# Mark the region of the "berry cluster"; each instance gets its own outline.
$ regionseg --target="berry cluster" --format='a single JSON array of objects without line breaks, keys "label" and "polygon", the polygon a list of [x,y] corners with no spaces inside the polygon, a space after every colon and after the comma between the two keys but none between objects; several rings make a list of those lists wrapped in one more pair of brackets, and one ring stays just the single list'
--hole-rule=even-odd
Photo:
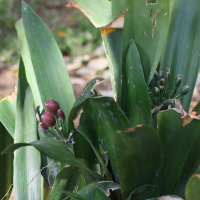
[{"label": "berry cluster", "polygon": [[65,115],[63,111],[60,108],[60,106],[58,102],[54,100],[49,100],[45,102],[45,106],[46,112],[45,112],[41,115],[41,119],[42,123],[40,123],[39,128],[45,133],[47,137],[53,137],[52,133],[49,129],[49,127],[53,127],[54,132],[58,139],[65,141],[72,141],[74,144],[71,132],[69,135],[69,138],[66,140],[63,135],[64,130],[64,126],[63,124],[65,119]]},{"label": "berry cluster", "polygon": [[173,89],[171,90],[169,90],[170,75],[170,68],[167,68],[167,70],[165,74],[161,70],[159,73],[156,71],[150,83],[148,88],[149,94],[151,98],[152,102],[152,107],[156,107],[160,105],[166,105],[171,104],[175,101],[172,100],[179,98],[182,95],[186,95],[189,91],[189,86],[187,85],[185,85],[181,88],[180,93],[181,94],[176,95],[176,93],[178,89],[181,84],[182,80],[182,75],[180,74],[179,73],[175,81],[175,85]]}]

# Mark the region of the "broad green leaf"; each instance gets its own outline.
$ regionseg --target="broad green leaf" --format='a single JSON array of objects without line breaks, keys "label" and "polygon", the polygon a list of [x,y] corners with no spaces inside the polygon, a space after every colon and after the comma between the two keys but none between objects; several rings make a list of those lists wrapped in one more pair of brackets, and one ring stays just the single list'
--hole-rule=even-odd
[{"label": "broad green leaf", "polygon": [[131,117],[130,118],[130,122],[129,120],[130,127],[133,127],[137,125],[142,124],[151,125],[150,117],[147,112],[143,104],[141,103],[143,102],[139,102],[135,109],[132,113]]},{"label": "broad green leaf", "polygon": [[170,196],[163,196],[155,198],[147,199],[145,200],[185,200],[177,196],[173,195],[168,195]]},{"label": "broad green leaf", "polygon": [[71,166],[64,168],[57,174],[53,187],[53,188],[50,195],[49,200],[62,200],[66,197],[62,194],[57,192],[58,189],[62,189],[66,191],[73,191],[81,175],[81,171],[78,169],[76,169]]},{"label": "broad green leaf", "polygon": [[157,187],[150,187],[140,193],[132,195],[132,198],[137,199],[146,199],[146,198],[158,196],[159,194],[160,175],[162,167],[162,151],[159,136],[156,130],[149,126],[144,125],[140,125],[133,128],[131,128],[125,131],[118,131],[116,134],[115,143],[115,147],[117,159],[117,167],[119,175],[122,194],[123,198],[126,199],[131,195],[132,191],[143,185],[148,184],[156,186]]},{"label": "broad green leaf", "polygon": [[56,139],[48,138],[43,138],[38,141],[33,142],[29,143],[20,143],[11,145],[6,149],[5,149],[3,153],[8,153],[12,152],[21,147],[26,146],[33,146],[39,151],[43,154],[50,158],[57,160],[64,163],[67,163],[76,167],[80,168],[83,173],[87,183],[97,180],[106,180],[105,178],[98,174],[94,172],[89,169],[77,159],[75,157],[73,154],[65,144],[61,141]]},{"label": "broad green leaf", "polygon": [[92,148],[96,156],[104,171],[108,179],[112,178],[111,177],[106,167],[106,166],[103,161],[99,153],[93,144],[93,143],[89,137],[87,132],[85,131],[81,125],[80,124],[77,128],[77,131],[88,141]]},{"label": "broad green leaf", "polygon": [[[121,83],[120,85],[121,79],[121,67],[120,62],[121,64],[120,58],[121,54],[122,38],[122,34],[123,30],[121,29],[112,29],[102,28],[101,31],[102,38],[108,63],[111,76],[112,90],[113,88],[114,96],[115,100],[117,100],[118,104],[121,105],[122,98],[121,91]],[[111,30],[111,32],[107,32],[107,30]]]},{"label": "broad green leaf", "polygon": [[106,196],[109,196],[110,195],[110,191],[108,190],[112,190],[112,191],[120,189],[120,185],[116,183],[109,181],[104,181],[98,182],[100,181],[96,181],[94,182],[93,182],[87,185],[83,188],[80,190],[79,190],[77,194],[78,194],[85,198],[89,200],[94,200],[92,199],[97,200],[95,199],[94,198],[94,192],[95,188],[97,188],[101,190]]},{"label": "broad green leaf", "polygon": [[200,196],[200,175],[198,174],[193,174],[187,183],[185,193],[186,200],[199,200]]},{"label": "broad green leaf", "polygon": [[[151,80],[158,65],[160,58],[165,42],[167,34],[169,17],[169,1],[165,0],[155,1],[158,3],[153,4],[146,0],[127,0],[126,3],[125,14],[124,19],[123,42],[122,63],[123,69],[125,66],[125,60],[126,54],[130,41],[132,40],[136,43],[140,56],[145,78],[148,86]],[[127,79],[125,76],[123,80]]]},{"label": "broad green leaf", "polygon": [[[95,172],[100,173],[100,166],[93,148],[97,149],[96,150],[96,153],[100,152],[99,151],[99,144],[97,135],[96,130],[94,119],[90,102],[90,100],[86,100],[81,106],[82,106],[83,113],[81,113],[80,123],[79,126],[81,126],[83,131],[85,134],[85,136],[80,133],[78,129],[73,133],[73,138],[75,142],[74,146],[73,144],[74,153],[76,157],[77,158],[90,169]],[[93,145],[93,147],[91,146],[90,141]],[[87,139],[85,137],[86,135]]]},{"label": "broad green leaf", "polygon": [[[100,167],[95,154],[90,144],[89,143],[76,129],[79,124],[75,125],[74,124],[74,120],[78,117],[80,125],[81,125],[87,134],[88,138],[93,144],[96,150],[99,152],[99,144],[93,115],[91,105],[89,99],[95,95],[94,89],[95,85],[100,84],[100,82],[104,80],[105,79],[101,78],[98,77],[88,82],[82,93],[75,103],[74,104],[72,109],[71,109],[68,121],[69,125],[69,131],[74,131],[73,136],[75,143],[73,147],[75,156],[85,165],[90,169],[95,172],[100,173]],[[79,117],[77,114],[81,108],[83,112],[81,116],[80,120]],[[87,125],[90,124],[90,126]]]},{"label": "broad green leaf", "polygon": [[92,199],[97,200],[109,200],[109,199],[100,189],[96,188],[94,190],[94,198]]},{"label": "broad green leaf", "polygon": [[[24,39],[21,43],[22,49],[24,44],[25,50],[22,51],[22,57],[27,56],[23,55],[24,51],[29,51],[30,55],[31,60],[32,65],[33,68],[29,69],[31,66],[30,61],[27,61],[30,65],[25,64],[26,72],[31,74],[28,76],[35,76],[29,80],[31,87],[38,87],[34,90],[38,91],[39,89],[39,93],[33,93],[33,95],[40,95],[41,100],[42,104],[36,105],[36,107],[40,106],[40,112],[42,112],[42,105],[44,105],[45,101],[52,99],[57,101],[64,112],[67,119],[73,104],[75,100],[73,91],[70,79],[68,74],[66,68],[62,55],[51,33],[44,23],[39,17],[26,3],[22,2],[22,9],[23,25],[24,27],[26,40]],[[65,120],[65,130],[67,130],[67,120]],[[37,85],[33,83],[36,79]],[[28,43],[27,47],[26,39]],[[28,52],[27,54],[29,56]]]},{"label": "broad green leaf", "polygon": [[192,174],[197,173],[197,171],[200,165],[200,144],[199,146],[200,140],[200,128],[197,132],[196,136],[194,139],[193,143],[186,160],[183,168],[178,182],[175,190],[175,194],[182,196],[184,193],[186,184],[189,179],[192,175]]},{"label": "broad green leaf", "polygon": [[[19,200],[23,197],[25,199],[41,199],[41,178],[40,173],[38,174],[40,170],[41,160],[40,154],[37,150],[32,147],[29,147],[26,149],[23,148],[18,150],[14,153],[14,190],[15,200]],[[31,90],[27,82],[26,78],[25,71],[22,59],[20,58],[18,78],[17,89],[16,113],[15,130],[14,143],[27,142],[31,142],[37,140],[37,124],[34,105]],[[25,190],[30,181],[32,184],[28,187],[26,193]],[[34,178],[32,182],[31,181]]]},{"label": "broad green leaf", "polygon": [[91,101],[92,105],[99,119],[102,128],[102,132],[104,136],[106,142],[107,150],[108,148],[108,153],[110,160],[112,169],[115,177],[115,181],[119,183],[119,178],[116,165],[116,157],[114,141],[115,141],[115,137],[117,130],[124,130],[128,128],[129,127],[127,118],[117,103],[112,98],[108,97],[95,97],[91,99]]},{"label": "broad green leaf", "polygon": [[188,94],[180,98],[184,110],[188,111],[191,102],[192,96],[196,81],[199,69],[199,62],[200,40],[200,19],[199,10],[200,2],[195,0],[188,1],[186,0],[177,0],[175,1],[170,1],[170,21],[168,34],[165,49],[163,55],[161,59],[161,69],[165,72],[167,67],[170,67],[171,71],[170,73],[171,79],[169,86],[169,89],[174,89],[174,81],[179,73],[182,75],[182,81],[181,85],[178,90],[179,93],[182,86],[187,85],[191,88]]},{"label": "broad green leaf", "polygon": [[96,0],[86,0],[88,1],[82,0],[70,0],[69,6],[73,6],[77,8],[85,14],[90,20],[94,25],[96,27],[101,27],[105,26],[114,20],[118,15],[112,15],[111,6],[111,2],[107,0],[100,0],[102,1]]},{"label": "broad green leaf", "polygon": [[67,191],[61,190],[56,191],[59,192],[69,197],[73,200],[88,200],[83,197],[75,193]]},{"label": "broad green leaf", "polygon": [[117,16],[121,14],[125,9],[126,0],[113,0],[112,2],[111,0],[112,8],[112,16]]},{"label": "broad green leaf", "polygon": [[128,48],[126,55],[125,68],[126,85],[127,91],[126,114],[129,119],[136,108],[136,107],[140,101],[141,102],[145,108],[147,113],[150,119],[151,111],[151,109],[150,100],[144,76],[141,62],[139,53],[136,45],[134,41],[132,39],[129,43]]},{"label": "broad green leaf", "polygon": [[[178,181],[180,177],[186,161],[192,146],[196,137],[199,132],[200,128],[200,121],[194,118],[190,123],[185,126],[181,125],[183,124],[182,112],[178,112],[174,109],[168,109],[170,110],[160,112],[157,120],[158,126],[158,130],[160,137],[161,142],[163,151],[163,165],[162,178],[161,195],[174,194],[176,195],[176,189]],[[188,173],[195,166],[188,166]],[[184,182],[179,184],[183,184],[182,187],[184,187]]]},{"label": "broad green leaf", "polygon": [[[11,194],[12,189],[13,177],[13,154],[8,154],[6,155],[0,155],[0,180],[2,180],[3,181],[1,186],[0,189],[0,198],[4,198],[3,197],[7,192],[9,189],[10,187],[10,190],[8,194]],[[8,145],[13,144],[13,138],[11,137],[6,129],[2,123],[0,121],[0,152],[2,152]],[[5,200],[9,200],[9,195],[3,199]]]},{"label": "broad green leaf", "polygon": [[14,138],[15,128],[15,121],[16,107],[16,103],[15,99],[12,98],[12,96],[7,96],[9,97],[6,97],[0,101],[0,119],[1,123],[2,123],[13,138]]}]

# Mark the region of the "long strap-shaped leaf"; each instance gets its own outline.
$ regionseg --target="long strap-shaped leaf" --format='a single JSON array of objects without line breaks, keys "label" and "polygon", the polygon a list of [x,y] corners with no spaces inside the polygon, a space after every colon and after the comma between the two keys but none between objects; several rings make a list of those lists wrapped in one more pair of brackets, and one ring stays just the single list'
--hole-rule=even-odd
[{"label": "long strap-shaped leaf", "polygon": [[[16,151],[14,161],[14,190],[15,200],[20,200],[24,193],[24,199],[41,199],[41,178],[40,173],[36,178],[35,176],[40,170],[41,160],[39,152],[32,147],[28,147],[28,149],[21,149]],[[34,105],[31,90],[27,82],[26,78],[25,71],[22,59],[20,59],[18,81],[17,88],[18,88],[17,92],[16,113],[15,135],[14,140],[15,143],[24,142],[31,142],[37,140],[37,124]],[[26,187],[33,178],[35,178],[30,185],[25,193]]]},{"label": "long strap-shaped leaf", "polygon": [[[80,127],[82,127],[82,130],[81,128],[79,129],[77,128],[73,135],[73,138],[75,142],[74,147],[74,153],[76,157],[77,158],[90,169],[95,172],[100,173],[100,166],[98,161],[96,155],[99,151],[99,143],[96,130],[94,119],[90,102],[90,100],[86,100],[82,105],[83,113],[81,114],[80,123]],[[95,154],[94,149],[95,147],[96,152]],[[93,147],[90,145],[93,144]]]},{"label": "long strap-shaped leaf", "polygon": [[[34,97],[36,105],[42,113],[43,106],[46,101],[52,99],[58,101],[62,110],[63,110],[67,118],[69,114],[71,108],[75,100],[73,91],[70,79],[68,74],[66,68],[62,55],[57,45],[53,36],[42,20],[39,17],[26,3],[22,2],[22,10],[23,24],[25,33],[19,29],[23,29],[22,24],[21,25],[18,23],[17,29],[20,40],[22,57],[24,59],[26,71],[29,83],[33,92]],[[67,130],[67,120],[65,120],[65,130]]]},{"label": "long strap-shaped leaf", "polygon": [[96,113],[98,117],[99,122],[100,122],[103,135],[105,139],[109,157],[110,159],[111,166],[115,177],[115,182],[119,183],[119,176],[117,171],[116,162],[116,158],[115,147],[114,143],[117,130],[124,130],[128,128],[129,126],[127,117],[125,115],[119,106],[114,100],[114,99],[106,97],[95,97],[91,99],[91,100],[93,108]]},{"label": "long strap-shaped leaf", "polygon": [[122,194],[124,199],[128,198],[132,192],[134,190],[140,186],[147,184],[153,185],[155,187],[149,187],[140,193],[131,195],[136,199],[144,199],[158,196],[159,194],[160,175],[162,167],[162,154],[161,145],[158,133],[152,127],[144,125],[139,125],[124,131],[117,131],[115,141],[115,146],[117,161],[117,168],[119,175]]},{"label": "long strap-shaped leaf", "polygon": [[[196,138],[197,133],[199,133],[200,127],[200,121],[194,118],[190,123],[185,126],[182,126],[183,120],[180,113],[175,110],[171,109],[169,110],[160,112],[157,122],[158,124],[158,129],[162,146],[163,152],[163,165],[162,178],[161,195],[173,194],[177,195],[178,190],[176,190],[177,184],[186,161],[189,154],[191,148],[194,143],[194,139]],[[187,169],[189,170],[193,169],[194,166],[191,166]],[[184,188],[185,181],[180,183]],[[200,161],[196,160],[197,164]]]},{"label": "long strap-shaped leaf", "polygon": [[[103,79],[104,78],[97,77],[95,78],[89,82],[87,84],[79,98],[76,101],[73,106],[73,107],[70,112],[68,120],[69,126],[69,131],[74,131],[73,138],[75,142],[74,147],[73,145],[74,151],[74,155],[83,163],[90,169],[94,171],[99,173],[100,171],[100,167],[98,162],[97,161],[96,156],[91,146],[90,141],[93,144],[95,149],[99,152],[99,144],[95,126],[94,119],[91,106],[90,101],[89,99],[94,96],[95,96],[94,89],[95,85],[100,83]],[[85,138],[81,133],[75,129],[78,127],[74,127],[74,120],[78,119],[79,117],[79,122],[82,127],[87,134],[86,134],[88,138]],[[80,114],[78,117],[77,113],[79,113],[80,109],[84,112],[81,115],[81,120],[80,118]],[[90,124],[89,126],[87,125]]]},{"label": "long strap-shaped leaf", "polygon": [[99,153],[93,144],[93,143],[88,135],[88,134],[83,128],[80,124],[77,129],[77,130],[90,144],[96,156],[104,171],[108,179],[111,179],[110,175],[106,167],[106,166],[103,161]]},{"label": "long strap-shaped leaf", "polygon": [[200,1],[192,0],[189,1],[185,0],[178,0],[174,1],[170,1],[170,21],[169,30],[167,38],[165,50],[162,57],[161,62],[161,69],[165,72],[167,67],[170,67],[171,70],[170,75],[171,79],[169,87],[170,89],[174,88],[174,81],[178,74],[182,74],[182,83],[180,87],[187,84],[190,88],[189,94],[180,98],[183,106],[184,110],[188,111],[192,97],[193,92],[197,77],[199,68],[199,62],[200,40],[200,17],[199,13]]},{"label": "long strap-shaped leaf", "polygon": [[77,159],[75,157],[69,148],[61,141],[56,139],[48,138],[43,138],[38,141],[33,142],[29,143],[19,143],[11,145],[6,149],[5,149],[3,153],[8,153],[12,152],[21,147],[26,146],[33,146],[39,151],[43,154],[50,158],[57,160],[61,162],[70,164],[81,169],[87,183],[94,182],[92,181],[100,180],[105,181],[106,179],[99,174],[92,171],[80,161]]},{"label": "long strap-shaped leaf", "polygon": [[182,196],[184,193],[186,184],[190,177],[194,173],[198,170],[198,168],[200,165],[200,132],[200,128],[199,131],[197,133],[193,143],[186,160],[182,171],[178,182],[176,187],[175,192],[177,195]]},{"label": "long strap-shaped leaf", "polygon": [[117,101],[120,106],[122,99],[121,91],[122,93],[121,84],[121,79],[122,71],[120,63],[121,63],[120,58],[121,54],[122,38],[123,29],[106,28],[102,28],[101,31],[101,33],[104,45],[106,56],[108,61],[109,69],[111,74],[111,78],[112,88],[114,93],[114,97]]},{"label": "long strap-shaped leaf", "polygon": [[157,67],[164,45],[167,34],[169,17],[169,0],[163,0],[157,1],[154,4],[150,3],[146,0],[126,0],[126,6],[124,20],[123,41],[122,66],[124,67],[126,53],[130,40],[133,39],[137,45],[138,49],[140,55],[143,68],[144,74],[147,84],[149,84]]},{"label": "long strap-shaped leaf", "polygon": [[139,102],[141,102],[145,108],[147,113],[150,119],[151,111],[151,109],[150,100],[143,72],[140,56],[136,45],[134,41],[132,39],[129,44],[126,56],[125,72],[126,80],[127,95],[126,110],[126,114],[129,120],[132,114]]}]

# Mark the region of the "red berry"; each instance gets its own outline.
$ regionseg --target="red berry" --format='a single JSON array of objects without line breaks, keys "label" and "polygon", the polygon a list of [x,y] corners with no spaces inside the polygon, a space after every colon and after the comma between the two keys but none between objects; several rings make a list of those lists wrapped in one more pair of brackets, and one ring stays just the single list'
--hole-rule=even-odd
[{"label": "red berry", "polygon": [[57,101],[53,100],[49,100],[45,102],[45,107],[46,111],[52,114],[52,115],[56,115],[58,110],[60,109],[60,106]]},{"label": "red berry", "polygon": [[57,112],[58,116],[63,120],[65,119],[65,115],[63,111],[59,109]]},{"label": "red berry", "polygon": [[46,124],[48,127],[52,127],[55,126],[56,122],[56,121],[55,117],[50,114],[51,113],[45,112],[41,115],[41,117],[42,123]]},{"label": "red berry", "polygon": [[44,131],[48,131],[49,130],[46,124],[42,123],[41,122],[39,126],[40,130]]}]

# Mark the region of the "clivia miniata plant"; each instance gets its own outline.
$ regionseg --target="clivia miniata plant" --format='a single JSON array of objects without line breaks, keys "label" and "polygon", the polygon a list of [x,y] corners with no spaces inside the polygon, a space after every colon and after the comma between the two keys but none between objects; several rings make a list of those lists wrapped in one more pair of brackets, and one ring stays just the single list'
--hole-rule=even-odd
[{"label": "clivia miniata plant", "polygon": [[[26,3],[22,1],[22,18],[16,23],[16,27],[21,49],[18,78],[16,100],[14,94],[0,101],[0,117],[2,138],[0,138],[1,145],[4,149],[2,157],[9,164],[7,168],[1,168],[0,174],[5,185],[0,188],[2,198],[13,182],[15,199],[37,200],[46,195],[45,199],[56,200],[70,199],[75,200],[133,200],[160,200],[175,199],[200,200],[200,177],[199,173],[200,157],[200,105],[195,106],[193,115],[188,113],[199,69],[200,33],[200,16],[199,11],[200,1],[196,0],[110,0],[75,0],[69,0],[67,5],[77,7],[86,15],[96,27],[100,27],[106,54],[110,69],[114,98],[102,96],[94,87],[102,82],[104,78],[96,77],[88,83],[79,98],[75,100],[71,83],[60,51],[51,33],[44,23],[38,16]],[[8,131],[14,140],[14,144],[9,140],[3,141]],[[3,154],[14,152],[14,174],[12,179],[12,154]],[[45,193],[47,187],[51,188],[49,194]],[[43,187],[44,179],[49,186]]]}]

